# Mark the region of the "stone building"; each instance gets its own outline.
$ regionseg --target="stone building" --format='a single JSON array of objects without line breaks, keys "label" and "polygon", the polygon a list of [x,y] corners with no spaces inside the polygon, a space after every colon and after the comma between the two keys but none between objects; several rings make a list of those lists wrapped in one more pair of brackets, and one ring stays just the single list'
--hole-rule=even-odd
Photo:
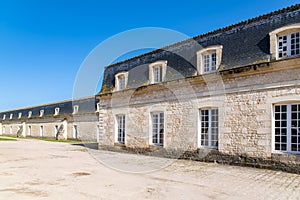
[{"label": "stone building", "polygon": [[97,141],[98,123],[98,115],[96,107],[98,101],[93,97],[90,97],[81,99],[65,101],[44,105],[8,111],[0,113],[0,133],[4,135],[24,137],[39,137],[63,139],[78,139],[90,141]]},{"label": "stone building", "polygon": [[299,172],[300,156],[300,45],[300,4],[293,6],[245,21],[198,36],[106,67],[102,89],[97,97],[100,101],[100,124],[103,128],[99,146],[104,149],[133,151],[153,155],[158,155],[250,165],[282,169]]},{"label": "stone building", "polygon": [[[84,109],[80,117],[76,121],[73,116],[80,116],[76,110],[76,103],[69,101],[0,113],[0,123],[2,134],[13,134],[54,137],[62,125],[62,138],[87,138],[99,141],[99,148],[120,151],[131,151],[151,155],[186,158],[200,160],[256,166],[300,172],[300,42],[300,3],[296,5],[254,18],[149,52],[106,67],[101,91],[95,97],[78,100],[84,102],[92,100],[88,109]],[[83,106],[79,105],[79,112]]]}]

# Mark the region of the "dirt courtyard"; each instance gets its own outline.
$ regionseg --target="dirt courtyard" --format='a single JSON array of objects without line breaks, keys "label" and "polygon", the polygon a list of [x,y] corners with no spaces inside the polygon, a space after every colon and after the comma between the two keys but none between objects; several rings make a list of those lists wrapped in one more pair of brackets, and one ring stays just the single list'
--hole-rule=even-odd
[{"label": "dirt courtyard", "polygon": [[56,199],[78,199],[82,200],[87,199],[161,199],[278,199],[300,199],[300,175],[267,170],[223,165],[182,160],[175,160],[135,155],[92,150],[79,146],[69,144],[26,139],[19,139],[15,141],[0,141],[0,199]]}]

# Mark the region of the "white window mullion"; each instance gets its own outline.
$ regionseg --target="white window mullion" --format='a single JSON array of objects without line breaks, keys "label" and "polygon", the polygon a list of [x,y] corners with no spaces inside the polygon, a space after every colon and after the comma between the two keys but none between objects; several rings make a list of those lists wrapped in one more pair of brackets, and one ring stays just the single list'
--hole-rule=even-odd
[{"label": "white window mullion", "polygon": [[212,128],[211,123],[212,119],[211,121],[212,115],[211,110],[208,110],[208,146],[211,147],[212,146],[211,141],[211,136],[212,132],[211,130]]},{"label": "white window mullion", "polygon": [[286,42],[287,50],[287,55],[290,56],[291,54],[291,34],[288,34],[287,37],[287,44]]},{"label": "white window mullion", "polygon": [[291,106],[289,103],[287,106],[287,151],[290,152],[291,152]]}]

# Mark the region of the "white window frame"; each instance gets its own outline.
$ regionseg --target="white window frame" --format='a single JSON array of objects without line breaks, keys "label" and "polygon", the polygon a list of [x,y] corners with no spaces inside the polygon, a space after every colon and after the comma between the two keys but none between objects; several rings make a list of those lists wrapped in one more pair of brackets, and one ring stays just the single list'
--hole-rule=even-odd
[{"label": "white window frame", "polygon": [[78,133],[78,125],[76,124],[75,123],[72,127],[72,131],[73,139],[78,139],[79,134]]},{"label": "white window frame", "polygon": [[32,114],[32,111],[28,111],[28,118],[31,118]]},{"label": "white window frame", "polygon": [[10,126],[9,129],[9,134],[13,134],[13,126]]},{"label": "white window frame", "polygon": [[[165,112],[161,111],[155,111],[150,113],[150,132],[151,130],[150,144],[157,146],[165,147],[165,143],[166,127],[166,121]],[[154,115],[157,115],[158,117],[158,124],[156,128],[156,132],[154,132],[155,127],[154,126],[153,119]],[[163,125],[161,122],[161,114],[163,114]],[[160,133],[161,128],[161,124],[163,127],[163,132],[164,133]],[[157,135],[156,143],[154,140],[154,135]],[[162,142],[160,141],[161,139],[162,141]],[[162,136],[160,135],[162,134]]]},{"label": "white window frame", "polygon": [[[270,48],[271,58],[274,59],[278,60],[292,57],[299,56],[300,56],[300,54],[291,56],[290,53],[291,52],[290,49],[287,49],[286,55],[281,57],[279,57],[279,37],[286,35],[289,36],[294,33],[299,32],[300,32],[300,23],[295,23],[297,24],[293,24],[276,29],[269,33],[270,37]],[[290,39],[285,46],[291,46],[290,41]]]},{"label": "white window frame", "polygon": [[54,137],[56,137],[56,135],[59,129],[59,127],[60,126],[56,125],[54,127]]},{"label": "white window frame", "polygon": [[40,115],[38,116],[43,117],[44,113],[44,112],[43,108],[41,111],[40,109]]},{"label": "white window frame", "polygon": [[4,114],[2,120],[5,120],[6,118],[6,114]]},{"label": "white window frame", "polygon": [[6,134],[6,126],[3,126],[2,129],[2,133],[5,134]]},{"label": "white window frame", "polygon": [[79,105],[74,105],[73,108],[73,114],[77,114],[79,110]]},{"label": "white window frame", "polygon": [[31,136],[32,126],[30,125],[29,124],[28,129],[27,135],[30,136]]},{"label": "white window frame", "polygon": [[[126,89],[127,88],[128,78],[128,72],[119,72],[121,73],[117,73],[115,76],[115,91],[121,91]],[[123,77],[124,79],[124,84],[121,84],[120,79],[120,77]]]},{"label": "white window frame", "polygon": [[14,118],[13,117],[13,114],[10,114],[10,119]]},{"label": "white window frame", "polygon": [[57,107],[54,109],[54,114],[55,116],[59,115],[60,109],[61,108]]},{"label": "white window frame", "polygon": [[97,103],[96,106],[96,112],[99,112],[100,110],[100,103]]},{"label": "white window frame", "polygon": [[43,137],[44,135],[44,126],[42,124],[40,127],[40,137]]},{"label": "white window frame", "polygon": [[[168,60],[165,60],[161,61],[157,61],[153,63],[152,62],[149,66],[149,78],[150,84],[154,84],[164,82],[166,79],[167,62],[167,61]],[[160,71],[161,75],[160,73],[161,80],[157,80],[155,77],[155,70],[158,68],[162,69]]]},{"label": "white window frame", "polygon": [[116,124],[116,132],[115,141],[121,144],[125,144],[126,134],[126,115],[124,114],[117,114],[115,118]]},{"label": "white window frame", "polygon": [[[205,148],[218,149],[219,137],[220,129],[219,125],[220,125],[219,113],[219,109],[215,107],[211,107],[207,108],[203,108],[199,109],[199,121],[198,140],[198,147],[203,148]],[[207,136],[208,138],[202,142],[202,136],[203,134],[202,127],[203,129],[202,124],[207,121],[202,121],[203,118],[202,111],[207,111],[208,113],[208,122],[207,120],[208,125]],[[215,134],[216,139],[213,139],[217,141],[217,145],[214,145],[213,143],[212,132],[212,128],[216,128],[217,130],[217,137]],[[212,118],[212,110],[217,111],[217,121],[213,121]],[[218,124],[216,125],[218,126],[212,126],[213,122]],[[202,143],[206,143],[204,142],[207,141],[207,145]]]},{"label": "white window frame", "polygon": [[[198,74],[206,74],[216,72],[219,68],[221,63],[222,57],[222,52],[223,46],[221,45],[214,45],[206,48],[202,49],[197,52],[197,68]],[[205,59],[204,59],[207,55],[209,58],[209,70],[207,71],[205,71]],[[215,53],[215,65],[212,65],[212,55],[214,55]],[[212,69],[212,66],[214,66],[214,69]]]},{"label": "white window frame", "polygon": [[[292,125],[292,105],[300,105],[300,102],[290,102],[288,103],[277,103],[273,105],[273,125],[272,130],[273,134],[272,141],[272,148],[273,152],[278,153],[300,154],[300,148],[299,146],[298,151],[292,151],[291,147],[293,143],[292,142],[292,129],[296,130],[294,129]],[[281,126],[282,124],[281,123],[285,121],[284,119],[282,119],[284,112],[276,112],[276,106],[286,106],[286,122],[286,126],[287,127]],[[286,136],[286,150],[281,150],[281,144],[285,144],[284,142],[281,142],[283,136],[284,138],[286,133]],[[296,145],[300,146],[299,136],[300,138],[300,126],[298,123],[298,127],[296,127],[298,135],[298,139]],[[286,132],[285,134],[276,134],[276,129],[282,129],[280,128],[284,129],[286,128]],[[276,136],[280,138],[280,149],[276,149]],[[297,114],[296,112],[297,117],[296,121],[300,120],[299,114],[300,112],[300,108]],[[277,127],[276,122],[277,121],[280,126],[280,127]],[[277,119],[278,116],[280,116],[280,120]]]},{"label": "white window frame", "polygon": [[19,112],[18,114],[18,118],[19,120],[22,116],[22,112]]}]

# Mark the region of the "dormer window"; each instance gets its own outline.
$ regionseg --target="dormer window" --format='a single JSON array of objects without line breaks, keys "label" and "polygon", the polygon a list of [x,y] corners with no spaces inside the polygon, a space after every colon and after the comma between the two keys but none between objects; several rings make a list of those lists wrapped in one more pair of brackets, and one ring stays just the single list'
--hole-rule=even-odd
[{"label": "dormer window", "polygon": [[6,114],[4,114],[2,120],[5,120],[6,118]]},{"label": "dormer window", "polygon": [[10,119],[14,118],[13,117],[13,114],[10,114]]},{"label": "dormer window", "polygon": [[115,85],[116,91],[120,91],[126,89],[127,85],[128,76],[128,72],[122,72],[115,75]]},{"label": "dormer window", "polygon": [[28,114],[28,118],[31,118],[32,114],[32,111],[29,111]]},{"label": "dormer window", "polygon": [[221,62],[222,54],[222,45],[216,45],[214,46],[208,47],[201,50],[197,52],[197,63],[198,73],[201,74],[205,74],[215,72],[219,67]]},{"label": "dormer window", "polygon": [[22,112],[18,113],[18,118],[20,119],[22,117],[22,113],[20,113]]},{"label": "dormer window", "polygon": [[77,114],[78,112],[79,106],[78,105],[74,105],[73,108],[73,114]]},{"label": "dormer window", "polygon": [[59,115],[60,108],[55,108],[54,112],[55,110],[54,115]]},{"label": "dormer window", "polygon": [[167,61],[158,61],[149,65],[149,76],[150,82],[151,84],[163,82],[165,80],[167,64]]},{"label": "dormer window", "polygon": [[40,110],[40,115],[38,116],[43,117],[44,113],[44,110]]},{"label": "dormer window", "polygon": [[291,57],[298,56],[300,55],[300,23],[297,23],[279,28],[269,33],[270,37],[270,51],[272,59],[282,59]]}]

